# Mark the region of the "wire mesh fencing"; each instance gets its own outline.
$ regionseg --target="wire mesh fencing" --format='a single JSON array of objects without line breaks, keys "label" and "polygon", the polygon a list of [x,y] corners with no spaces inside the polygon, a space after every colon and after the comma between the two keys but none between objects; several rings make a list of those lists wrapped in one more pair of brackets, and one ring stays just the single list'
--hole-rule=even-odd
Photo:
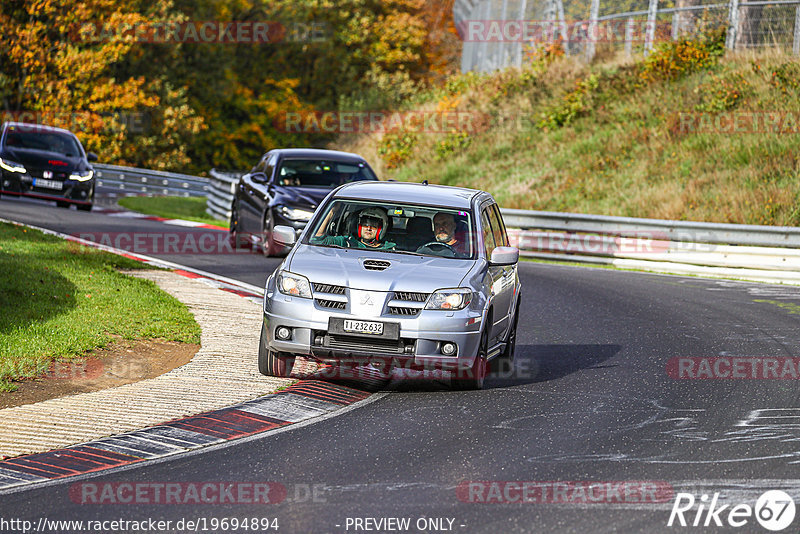
[{"label": "wire mesh fencing", "polygon": [[800,0],[730,0],[722,4],[717,0],[595,0],[485,0],[456,0],[453,10],[456,26],[463,41],[462,71],[491,71],[509,66],[521,66],[532,48],[559,41],[566,54],[584,57],[590,61],[602,50],[624,51],[629,54],[648,53],[658,42],[677,39],[714,28],[725,27],[728,49],[779,47],[800,56]]}]

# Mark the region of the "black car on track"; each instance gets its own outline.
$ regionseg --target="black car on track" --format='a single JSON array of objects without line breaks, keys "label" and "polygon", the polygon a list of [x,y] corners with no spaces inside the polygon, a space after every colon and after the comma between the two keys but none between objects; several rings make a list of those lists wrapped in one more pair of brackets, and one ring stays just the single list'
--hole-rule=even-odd
[{"label": "black car on track", "polygon": [[283,254],[289,251],[273,241],[271,232],[276,225],[290,226],[299,234],[308,222],[319,204],[332,190],[345,183],[379,179],[365,160],[356,154],[322,149],[296,149],[278,149],[267,152],[253,169],[240,178],[235,191],[231,209],[230,228],[231,243],[237,246],[259,246],[266,256]]},{"label": "black car on track", "polygon": [[45,125],[16,122],[3,123],[0,135],[0,194],[15,196],[26,196],[56,201],[58,207],[69,207],[72,203],[80,210],[91,211],[94,202],[95,184],[94,170],[89,163],[98,159],[94,153],[87,153],[76,136],[70,131]]}]

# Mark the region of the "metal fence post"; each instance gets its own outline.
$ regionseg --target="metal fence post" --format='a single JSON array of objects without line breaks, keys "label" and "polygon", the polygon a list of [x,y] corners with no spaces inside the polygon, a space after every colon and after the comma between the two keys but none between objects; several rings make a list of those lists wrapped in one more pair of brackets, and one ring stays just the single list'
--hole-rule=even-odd
[{"label": "metal fence post", "polygon": [[563,47],[566,55],[569,55],[569,48],[568,35],[567,28],[565,20],[563,4],[562,0],[556,0],[557,16],[560,23],[560,29],[563,42]]},{"label": "metal fence post", "polygon": [[[478,46],[479,53],[478,54],[478,70],[484,72],[489,70],[488,65],[489,60],[488,59],[488,40],[484,34],[483,41]],[[483,0],[482,4],[483,10],[482,19],[486,25],[490,15],[490,8],[491,0]]]},{"label": "metal fence post", "polygon": [[677,11],[673,13],[672,21],[671,36],[673,41],[677,40],[679,35],[680,19],[680,12]]},{"label": "metal fence post", "polygon": [[595,54],[595,42],[597,35],[597,27],[599,12],[599,0],[592,0],[591,2],[590,21],[587,38],[586,55],[586,61],[590,62],[593,58]]},{"label": "metal fence post", "polygon": [[632,45],[634,25],[634,21],[633,17],[628,17],[626,22],[625,33],[625,51],[626,55],[631,56],[632,54]]},{"label": "metal fence post", "polygon": [[649,0],[648,17],[646,31],[644,51],[646,55],[652,50],[655,33],[658,0]]},{"label": "metal fence post", "polygon": [[[505,36],[504,34],[500,41],[496,46],[497,56],[494,67],[495,69],[500,68],[504,68],[510,64],[508,51],[509,43],[505,41]],[[507,20],[507,12],[508,0],[502,0],[501,17],[500,16],[501,24],[501,28],[506,28]]]},{"label": "metal fence post", "polygon": [[525,33],[524,31],[526,16],[527,0],[521,0],[520,7],[519,18],[522,28],[520,35],[520,40],[517,47],[516,52],[516,56],[515,63],[517,67],[521,68],[522,64],[522,54],[524,45],[524,41],[523,37]]},{"label": "metal fence post", "polygon": [[737,34],[739,22],[739,0],[730,0],[729,19],[728,29],[726,37],[726,48],[732,50],[735,48],[737,39]]},{"label": "metal fence post", "polygon": [[794,30],[793,43],[793,55],[800,56],[800,5],[796,6],[795,19]]}]

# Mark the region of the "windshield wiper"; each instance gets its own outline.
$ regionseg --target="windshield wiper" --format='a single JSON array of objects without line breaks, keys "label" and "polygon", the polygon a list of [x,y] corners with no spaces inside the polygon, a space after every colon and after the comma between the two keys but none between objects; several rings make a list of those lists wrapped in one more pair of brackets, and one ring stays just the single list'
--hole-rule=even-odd
[{"label": "windshield wiper", "polygon": [[417,252],[398,250],[394,249],[396,250],[392,250],[388,251],[391,252],[409,255],[418,256],[425,256],[425,255]]}]

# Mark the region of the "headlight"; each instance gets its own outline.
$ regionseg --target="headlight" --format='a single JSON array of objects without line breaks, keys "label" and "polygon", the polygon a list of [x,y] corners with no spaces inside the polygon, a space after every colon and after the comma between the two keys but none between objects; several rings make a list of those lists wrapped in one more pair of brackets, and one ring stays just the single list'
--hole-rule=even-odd
[{"label": "headlight", "polygon": [[444,289],[438,290],[431,295],[426,305],[426,309],[449,310],[459,310],[464,308],[470,303],[472,296],[472,291],[467,288],[456,288],[454,289]]},{"label": "headlight", "polygon": [[291,220],[302,221],[306,221],[310,220],[314,212],[312,211],[284,206],[277,206],[278,211],[285,217]]},{"label": "headlight", "polygon": [[283,271],[278,275],[277,285],[280,292],[287,295],[293,296],[297,296],[305,298],[312,298],[311,286],[309,281],[306,277],[285,271]]},{"label": "headlight", "polygon": [[0,167],[8,171],[13,172],[22,173],[26,173],[26,170],[24,166],[18,163],[13,162],[6,159],[0,159]]},{"label": "headlight", "polygon": [[79,171],[76,173],[70,174],[69,178],[73,180],[84,182],[90,180],[93,176],[93,170],[87,170],[85,171]]}]

